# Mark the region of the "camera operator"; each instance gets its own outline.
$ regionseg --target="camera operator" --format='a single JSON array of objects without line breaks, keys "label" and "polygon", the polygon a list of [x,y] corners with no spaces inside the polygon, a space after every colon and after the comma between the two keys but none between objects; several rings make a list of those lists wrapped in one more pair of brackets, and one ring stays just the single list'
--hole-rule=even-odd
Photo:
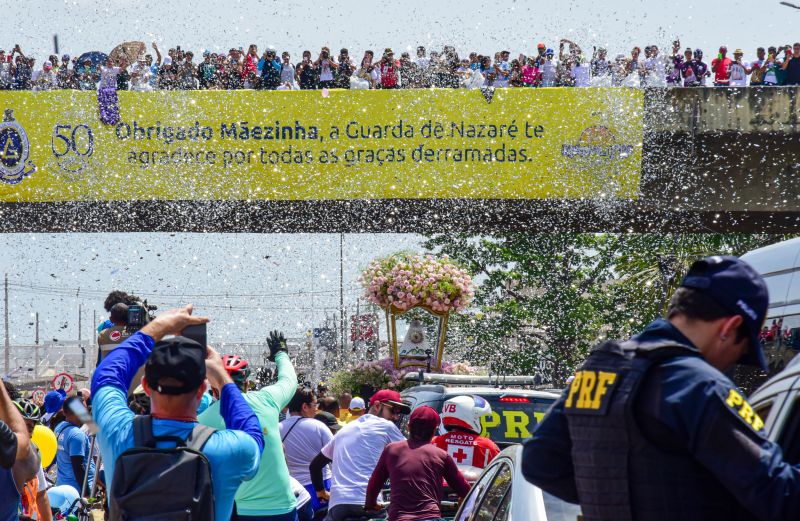
[{"label": "camera operator", "polygon": [[97,338],[98,348],[97,366],[104,357],[132,334],[128,327],[128,305],[124,303],[120,302],[115,304],[111,307],[109,321],[111,326],[104,329],[99,333]]}]

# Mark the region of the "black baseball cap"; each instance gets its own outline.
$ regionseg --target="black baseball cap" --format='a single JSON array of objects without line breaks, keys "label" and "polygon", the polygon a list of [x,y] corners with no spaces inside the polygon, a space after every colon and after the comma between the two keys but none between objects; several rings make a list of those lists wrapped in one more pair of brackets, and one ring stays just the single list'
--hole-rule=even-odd
[{"label": "black baseball cap", "polygon": [[697,261],[692,265],[682,282],[681,286],[705,292],[719,305],[733,314],[742,316],[750,335],[750,348],[739,362],[768,369],[760,338],[760,332],[766,316],[769,304],[768,290],[765,281],[755,269],[743,260],[732,256],[711,256]]},{"label": "black baseball cap", "polygon": [[[145,366],[145,375],[149,388],[162,394],[173,395],[183,394],[197,390],[204,381],[206,374],[205,360],[206,356],[206,348],[193,340],[182,336],[176,336],[156,343]],[[162,385],[158,383],[165,379],[171,379],[180,383],[172,385]]]},{"label": "black baseball cap", "polygon": [[342,426],[338,422],[335,416],[328,412],[322,411],[315,414],[315,419],[323,423],[332,431],[336,431],[340,430]]}]

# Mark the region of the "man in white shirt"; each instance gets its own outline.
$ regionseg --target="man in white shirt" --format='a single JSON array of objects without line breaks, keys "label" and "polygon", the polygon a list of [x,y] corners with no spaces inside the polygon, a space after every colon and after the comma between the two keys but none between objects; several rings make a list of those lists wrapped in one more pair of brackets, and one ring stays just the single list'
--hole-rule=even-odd
[{"label": "man in white shirt", "polygon": [[428,68],[430,64],[430,59],[426,55],[426,50],[424,46],[418,46],[417,51],[417,56],[415,62],[420,69],[420,70],[424,70]]},{"label": "man in white shirt", "polygon": [[51,61],[48,60],[43,62],[42,70],[34,71],[32,75],[33,89],[37,91],[44,90],[51,90],[57,87],[56,74],[53,69],[53,65]]},{"label": "man in white shirt", "polygon": [[650,54],[645,61],[645,74],[644,78],[646,86],[657,87],[664,87],[667,85],[666,78],[666,69],[667,63],[664,57],[659,54],[659,49],[653,44],[650,48]]},{"label": "man in white shirt", "polygon": [[[310,467],[311,478],[318,498],[322,500],[329,500],[329,509],[324,521],[342,521],[350,517],[364,515],[364,508],[367,486],[383,450],[387,444],[405,439],[394,422],[400,421],[401,415],[410,413],[410,407],[401,400],[400,394],[396,391],[385,389],[377,392],[371,399],[368,413],[345,426],[320,452],[313,460]],[[331,494],[324,489],[322,478],[322,468],[332,461]]]},{"label": "man in white shirt", "polygon": [[743,61],[743,51],[737,48],[734,52],[734,59],[729,66],[728,70],[730,81],[730,86],[742,87],[747,86],[747,76],[750,71],[751,73],[750,64],[747,62]]},{"label": "man in white shirt", "polygon": [[[333,437],[331,432],[326,425],[314,418],[318,410],[318,400],[313,390],[304,386],[299,386],[288,406],[290,416],[279,424],[280,434],[290,476],[302,484],[311,495],[312,507],[315,511],[322,506],[313,487],[309,471],[309,465],[322,448],[328,444]],[[323,480],[326,490],[330,489],[331,470],[326,466],[323,470]]]},{"label": "man in white shirt", "polygon": [[571,66],[571,75],[574,81],[574,87],[589,87],[591,83],[591,67],[580,59],[579,59]]}]

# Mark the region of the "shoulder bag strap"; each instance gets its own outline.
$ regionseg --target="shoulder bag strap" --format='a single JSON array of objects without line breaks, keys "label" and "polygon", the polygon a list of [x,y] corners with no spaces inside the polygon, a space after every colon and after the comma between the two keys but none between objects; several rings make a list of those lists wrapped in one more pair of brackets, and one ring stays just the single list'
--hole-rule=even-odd
[{"label": "shoulder bag strap", "polygon": [[193,429],[189,437],[186,441],[186,447],[198,451],[202,451],[202,449],[208,440],[216,431],[216,429],[198,423]]},{"label": "shoulder bag strap", "polygon": [[293,424],[282,438],[282,443],[286,441],[285,440],[289,435],[296,425],[300,423],[305,418],[301,417],[299,417],[297,421]]},{"label": "shoulder bag strap", "polygon": [[152,417],[149,415],[138,415],[133,418],[134,447],[154,447],[155,443],[152,426]]}]

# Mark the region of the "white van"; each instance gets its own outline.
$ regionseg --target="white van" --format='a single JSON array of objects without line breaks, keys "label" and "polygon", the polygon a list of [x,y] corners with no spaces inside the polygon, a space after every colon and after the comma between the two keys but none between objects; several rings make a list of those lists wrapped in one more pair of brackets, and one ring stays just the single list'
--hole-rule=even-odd
[{"label": "white van", "polygon": [[800,350],[800,238],[785,241],[749,252],[741,257],[753,266],[764,278],[768,286],[770,301],[765,327],[762,331],[762,338],[769,367],[769,374],[773,375],[783,370]]}]

